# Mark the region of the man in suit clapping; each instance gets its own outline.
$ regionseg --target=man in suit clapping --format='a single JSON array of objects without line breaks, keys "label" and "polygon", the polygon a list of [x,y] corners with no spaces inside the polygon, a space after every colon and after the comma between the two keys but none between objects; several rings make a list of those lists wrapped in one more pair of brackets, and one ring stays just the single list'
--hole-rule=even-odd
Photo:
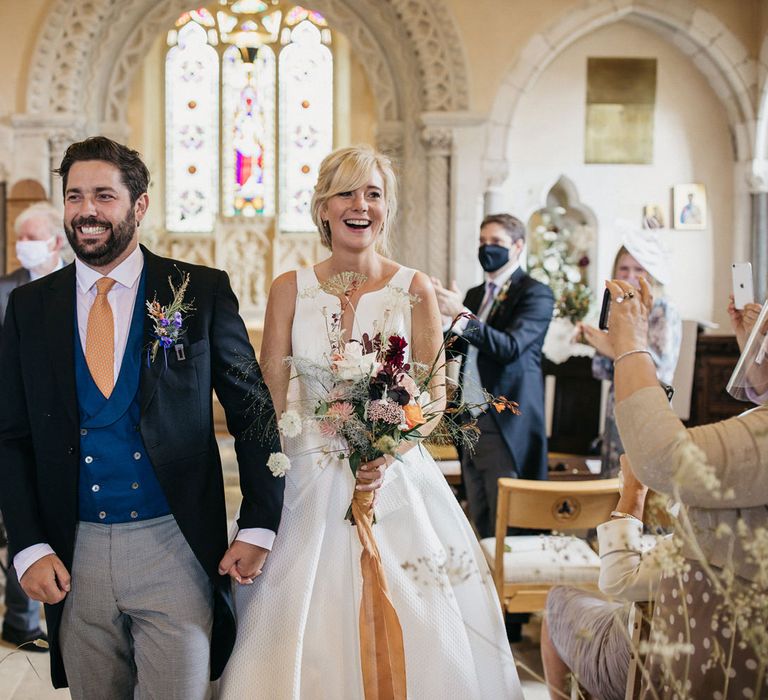
[{"label": "man in suit clapping", "polygon": [[464,400],[471,404],[483,402],[483,390],[495,396],[501,395],[519,403],[521,415],[517,416],[508,411],[472,411],[481,435],[474,452],[461,451],[462,470],[471,516],[481,538],[494,535],[497,497],[497,479],[501,477],[518,477],[530,479],[545,479],[547,474],[547,453],[541,349],[552,316],[554,301],[552,291],[526,274],[518,263],[525,244],[525,227],[520,220],[508,214],[487,215],[480,226],[478,258],[485,273],[485,283],[469,290],[463,300],[454,281],[449,289],[434,281],[441,313],[447,318],[453,318],[463,311],[470,311],[475,317],[462,319],[451,329],[459,338],[452,348],[463,357],[460,378]]}]

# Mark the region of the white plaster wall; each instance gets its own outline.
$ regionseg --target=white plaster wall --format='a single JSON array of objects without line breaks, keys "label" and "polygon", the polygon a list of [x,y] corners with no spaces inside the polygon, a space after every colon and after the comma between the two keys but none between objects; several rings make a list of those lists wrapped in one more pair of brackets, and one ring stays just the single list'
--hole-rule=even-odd
[{"label": "white plaster wall", "polygon": [[[598,219],[597,279],[608,277],[614,256],[622,240],[613,227],[617,218],[640,220],[644,203],[661,203],[668,226],[671,219],[671,186],[677,183],[703,182],[708,193],[709,219],[707,231],[667,231],[674,278],[666,290],[686,318],[713,319],[727,328],[727,295],[729,291],[732,242],[734,162],[725,112],[709,85],[687,57],[653,33],[624,21],[600,29],[581,39],[558,56],[519,103],[513,123],[509,150],[510,176],[501,188],[500,197],[509,211],[525,217],[540,206],[549,187],[564,173],[577,185],[582,201],[592,208]],[[655,57],[658,61],[653,163],[648,165],[600,165],[584,163],[584,142],[587,57]]]}]

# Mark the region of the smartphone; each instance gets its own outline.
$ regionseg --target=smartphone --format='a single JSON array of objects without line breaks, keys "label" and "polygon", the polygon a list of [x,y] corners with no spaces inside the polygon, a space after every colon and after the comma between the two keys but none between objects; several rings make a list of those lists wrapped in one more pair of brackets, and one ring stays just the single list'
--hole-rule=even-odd
[{"label": "smartphone", "polygon": [[600,330],[608,330],[608,322],[610,310],[610,305],[611,301],[610,292],[607,287],[604,291],[600,315],[599,318],[598,326]]},{"label": "smartphone", "polygon": [[754,293],[753,284],[752,267],[750,262],[745,262],[741,263],[732,263],[732,273],[734,304],[735,308],[740,310],[744,308],[746,304],[754,303]]}]

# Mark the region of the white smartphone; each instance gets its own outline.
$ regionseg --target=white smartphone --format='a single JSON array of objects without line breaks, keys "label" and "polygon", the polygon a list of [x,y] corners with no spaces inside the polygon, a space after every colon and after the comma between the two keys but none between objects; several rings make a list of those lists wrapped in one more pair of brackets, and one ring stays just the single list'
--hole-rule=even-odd
[{"label": "white smartphone", "polygon": [[750,262],[732,263],[732,273],[734,304],[735,308],[740,310],[744,308],[746,304],[754,303],[754,293],[753,284],[752,267]]}]

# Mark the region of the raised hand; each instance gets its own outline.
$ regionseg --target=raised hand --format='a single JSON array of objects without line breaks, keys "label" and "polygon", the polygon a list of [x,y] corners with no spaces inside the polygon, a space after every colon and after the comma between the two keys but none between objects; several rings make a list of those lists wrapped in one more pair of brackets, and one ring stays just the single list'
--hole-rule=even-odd
[{"label": "raised hand", "polygon": [[64,599],[71,588],[71,578],[69,572],[56,554],[48,554],[35,562],[27,569],[20,580],[20,585],[29,598],[41,602],[52,605],[60,602]]},{"label": "raised hand", "polygon": [[463,297],[455,281],[452,281],[450,288],[445,288],[437,277],[431,277],[432,281],[438,301],[438,305],[441,315],[449,319],[453,319],[464,310]]}]

